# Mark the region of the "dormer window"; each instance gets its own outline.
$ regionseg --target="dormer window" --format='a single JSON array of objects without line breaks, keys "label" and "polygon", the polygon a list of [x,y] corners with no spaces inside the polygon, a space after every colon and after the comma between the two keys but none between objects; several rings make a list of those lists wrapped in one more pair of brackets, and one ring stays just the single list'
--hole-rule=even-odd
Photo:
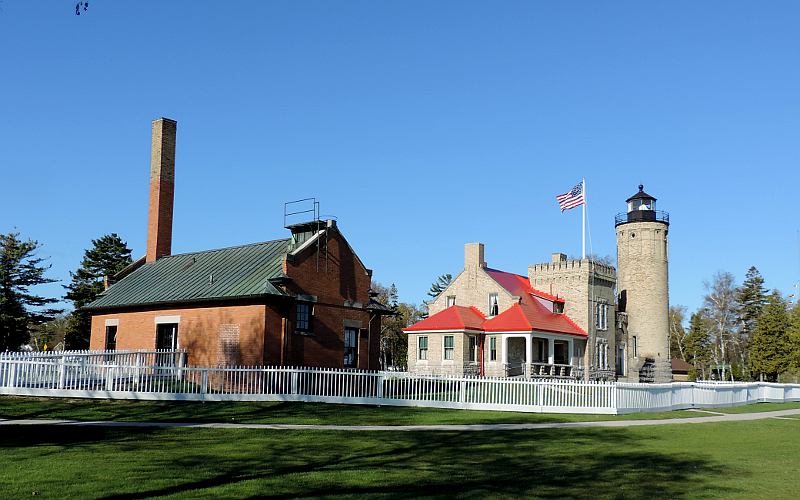
[{"label": "dormer window", "polygon": [[456,305],[456,296],[450,295],[452,296],[446,296],[446,307],[450,307]]},{"label": "dormer window", "polygon": [[490,293],[488,296],[488,316],[496,316],[499,312],[498,297],[498,293]]}]

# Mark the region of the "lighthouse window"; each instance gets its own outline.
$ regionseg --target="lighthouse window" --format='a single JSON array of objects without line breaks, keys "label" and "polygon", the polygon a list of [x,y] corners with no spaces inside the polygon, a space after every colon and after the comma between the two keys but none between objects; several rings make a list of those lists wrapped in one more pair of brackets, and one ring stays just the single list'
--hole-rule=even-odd
[{"label": "lighthouse window", "polygon": [[631,233],[630,236],[631,238],[635,238],[635,233]]}]

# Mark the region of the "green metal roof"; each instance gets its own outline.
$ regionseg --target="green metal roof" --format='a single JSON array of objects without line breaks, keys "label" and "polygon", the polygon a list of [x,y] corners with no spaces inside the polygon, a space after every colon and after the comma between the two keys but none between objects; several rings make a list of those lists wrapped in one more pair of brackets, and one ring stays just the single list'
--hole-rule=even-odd
[{"label": "green metal roof", "polygon": [[163,257],[151,263],[146,263],[113,285],[84,309],[91,310],[169,303],[189,302],[285,294],[270,283],[270,279],[282,276],[282,258],[289,248],[290,238],[266,242]]}]

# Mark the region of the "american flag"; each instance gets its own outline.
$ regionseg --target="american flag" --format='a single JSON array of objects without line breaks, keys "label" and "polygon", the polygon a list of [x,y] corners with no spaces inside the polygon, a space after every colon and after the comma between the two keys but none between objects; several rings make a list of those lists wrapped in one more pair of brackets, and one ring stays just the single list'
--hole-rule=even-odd
[{"label": "american flag", "polygon": [[560,206],[562,212],[569,209],[582,205],[585,205],[585,199],[583,189],[583,182],[581,182],[576,185],[568,192],[557,196],[556,198]]}]

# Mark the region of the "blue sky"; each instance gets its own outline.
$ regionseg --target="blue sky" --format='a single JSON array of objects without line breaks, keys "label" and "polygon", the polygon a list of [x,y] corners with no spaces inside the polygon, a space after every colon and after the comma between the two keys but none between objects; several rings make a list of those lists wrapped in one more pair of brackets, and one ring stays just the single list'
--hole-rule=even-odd
[{"label": "blue sky", "polygon": [[[74,1],[0,2],[0,46],[4,48],[0,89],[0,233],[15,230],[40,241],[52,265],[51,276],[66,281],[92,239],[115,231],[140,255],[144,253],[151,120],[162,115],[178,120],[175,211],[173,252],[178,253],[283,237],[283,202],[314,195],[325,213],[336,215],[345,234],[380,283],[397,283],[402,301],[421,302],[436,275],[461,270],[464,242],[484,241],[489,266],[525,274],[529,264],[549,260],[552,251],[580,254],[580,210],[560,214],[554,198],[586,176],[593,253],[615,256],[613,218],[641,181],[671,215],[670,303],[696,308],[703,298],[703,282],[719,270],[732,271],[740,281],[751,264],[759,267],[769,286],[789,293],[800,276],[797,197],[800,159],[800,2],[626,2],[304,1],[260,2],[119,2],[92,0],[88,12],[74,16]],[[62,294],[56,285],[41,288],[45,294]]]}]

